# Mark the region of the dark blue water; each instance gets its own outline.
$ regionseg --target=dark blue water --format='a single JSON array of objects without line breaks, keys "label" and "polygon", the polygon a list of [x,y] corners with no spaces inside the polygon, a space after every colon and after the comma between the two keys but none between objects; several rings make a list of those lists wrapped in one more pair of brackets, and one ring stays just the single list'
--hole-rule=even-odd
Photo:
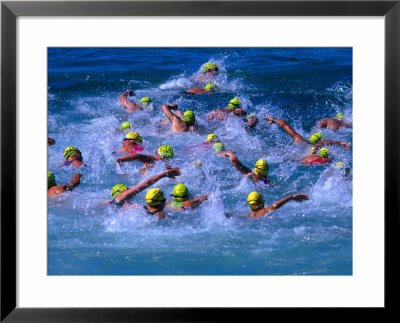
[{"label": "dark blue water", "polygon": [[[48,53],[48,133],[57,143],[48,149],[48,167],[55,175],[58,184],[69,182],[76,169],[71,166],[58,169],[66,146],[75,146],[79,148],[88,167],[81,171],[83,175],[81,185],[73,191],[48,200],[48,274],[53,275],[352,275],[352,180],[330,165],[316,166],[299,166],[297,162],[310,151],[307,145],[294,145],[291,137],[276,125],[267,125],[262,119],[266,115],[285,120],[306,139],[311,135],[316,121],[343,112],[351,123],[352,116],[352,50],[346,48],[49,48]],[[144,139],[145,153],[152,155],[160,144],[170,144],[175,150],[174,165],[181,168],[182,174],[178,179],[163,179],[156,184],[168,197],[177,182],[185,183],[193,197],[208,194],[210,198],[196,210],[185,212],[171,212],[171,218],[161,221],[139,210],[126,214],[118,212],[107,205],[111,189],[117,182],[132,186],[165,169],[159,164],[144,177],[140,175],[141,163],[124,164],[122,170],[115,166],[115,156],[111,153],[120,148],[123,135],[115,131],[123,121],[129,121]],[[215,157],[209,152],[193,150],[189,147],[203,143],[208,133],[218,133],[227,149],[236,151],[241,162],[252,169],[257,159],[264,158],[269,162],[272,186],[262,186],[245,179],[227,160]],[[177,103],[181,109],[195,112],[202,134],[170,134],[170,126],[159,124],[164,117],[160,108],[163,103]],[[255,220],[244,217],[250,211],[246,203],[247,195],[254,190],[260,191],[268,205],[292,193],[306,193],[310,199],[304,203],[289,202],[266,218]],[[254,131],[246,131],[244,122],[234,116],[222,121],[208,121],[205,116],[209,111],[226,106],[232,97],[239,97],[246,111],[258,115],[260,121]],[[196,81],[202,66],[210,60],[219,66],[220,74],[216,79],[219,89],[217,93],[195,96],[183,96],[180,91],[199,85]],[[119,102],[119,94],[128,89],[134,89],[137,96],[129,98],[137,102],[143,96],[150,96],[154,103],[145,111],[128,114]],[[352,144],[352,128],[337,131],[320,130],[325,139],[345,141]],[[352,165],[352,152],[333,145],[330,149],[334,162],[342,161]],[[134,197],[133,202],[144,205],[145,190]],[[193,168],[189,163],[199,159],[203,165],[201,170]],[[233,219],[226,219],[224,212],[231,214]]]}]

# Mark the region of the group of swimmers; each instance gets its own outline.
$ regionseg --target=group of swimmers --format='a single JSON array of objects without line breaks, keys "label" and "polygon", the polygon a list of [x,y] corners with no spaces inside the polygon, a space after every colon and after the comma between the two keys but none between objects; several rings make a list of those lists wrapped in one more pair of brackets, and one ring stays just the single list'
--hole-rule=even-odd
[{"label": "group of swimmers", "polygon": [[[169,145],[163,145],[158,148],[154,156],[141,153],[144,149],[142,145],[143,139],[139,133],[131,130],[130,122],[123,122],[118,130],[126,133],[119,153],[126,154],[116,159],[116,164],[121,165],[127,162],[138,161],[142,163],[141,174],[145,175],[149,169],[155,166],[157,162],[161,161],[165,164],[166,170],[130,188],[123,184],[116,184],[111,191],[111,198],[109,205],[125,209],[136,209],[140,205],[129,202],[134,196],[153,185],[164,177],[175,178],[181,174],[180,169],[172,166],[170,162],[174,157],[174,149]],[[148,190],[145,197],[146,203],[144,207],[147,212],[161,219],[168,217],[168,213],[164,212],[164,208],[182,211],[196,208],[203,202],[208,199],[208,195],[191,198],[187,186],[179,182],[172,190],[172,201],[167,202],[163,191],[159,188],[152,188]],[[302,165],[318,165],[331,163],[330,150],[325,146],[336,145],[350,151],[349,143],[323,139],[323,134],[316,132],[306,139],[294,131],[286,121],[267,116],[263,118],[267,124],[277,124],[293,138],[295,144],[302,143],[310,145],[310,153],[298,162]],[[260,159],[255,162],[253,170],[246,166],[239,160],[235,152],[226,150],[218,135],[211,133],[201,145],[212,149],[214,156],[228,159],[237,170],[252,181],[268,185],[272,182],[268,179],[269,165],[265,159]],[[161,123],[171,123],[171,133],[198,133],[195,113],[190,110],[183,112],[179,110],[176,104],[165,104],[160,107],[167,118]],[[302,193],[292,194],[277,201],[270,206],[265,206],[263,197],[259,192],[255,191],[248,194],[247,202],[251,212],[246,216],[254,218],[260,218],[290,201],[300,202],[308,199],[307,195]],[[207,119],[222,120],[231,114],[243,118],[248,128],[254,128],[258,122],[258,117],[254,114],[247,115],[239,99],[235,97],[230,101],[225,109],[217,109],[207,114]],[[57,185],[54,174],[48,170],[48,196],[54,196],[75,189],[80,183],[81,173],[75,173],[70,183]],[[153,101],[148,97],[143,97],[138,104],[127,99],[135,94],[133,90],[127,90],[119,96],[121,104],[129,113],[142,110]],[[351,128],[351,124],[345,121],[344,114],[339,113],[334,117],[323,119],[317,122],[315,128],[328,129],[336,131],[342,128]],[[71,165],[77,168],[86,167],[83,161],[82,154],[78,148],[72,146],[65,148],[64,155],[65,160],[59,167]],[[186,90],[185,94],[197,95],[216,92],[218,88],[216,82],[209,82],[203,87],[197,87]],[[198,80],[200,82],[214,78],[220,70],[214,63],[206,63]],[[350,170],[344,163],[338,162],[335,167],[343,169],[346,177]],[[55,145],[55,139],[48,138],[48,145]],[[201,162],[197,161],[196,167],[201,167]]]}]

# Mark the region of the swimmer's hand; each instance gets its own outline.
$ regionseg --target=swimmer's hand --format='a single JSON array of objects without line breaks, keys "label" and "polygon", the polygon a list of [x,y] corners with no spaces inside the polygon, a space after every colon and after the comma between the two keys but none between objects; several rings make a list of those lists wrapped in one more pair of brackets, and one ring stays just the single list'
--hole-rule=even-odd
[{"label": "swimmer's hand", "polygon": [[309,199],[307,195],[305,194],[297,193],[299,194],[293,194],[291,195],[291,199],[296,201],[301,202],[305,200],[308,200]]},{"label": "swimmer's hand", "polygon": [[174,104],[169,105],[169,108],[173,110],[177,110],[178,109],[178,105],[174,103]]},{"label": "swimmer's hand", "polygon": [[116,164],[117,165],[121,167],[122,167],[122,160],[119,158],[117,158],[115,162]]},{"label": "swimmer's hand", "polygon": [[133,96],[134,95],[134,91],[131,89],[127,90],[126,92],[129,96]]},{"label": "swimmer's hand", "polygon": [[181,173],[181,172],[179,168],[173,168],[166,171],[166,176],[170,178],[175,178],[175,177],[180,175]]},{"label": "swimmer's hand", "polygon": [[341,147],[345,148],[345,149],[350,151],[351,149],[350,150],[350,145],[349,144],[345,142],[342,142],[340,143]]},{"label": "swimmer's hand", "polygon": [[265,116],[267,117],[263,117],[265,118],[263,119],[267,121],[267,124],[271,124],[274,123],[274,118],[273,118],[269,116]]}]

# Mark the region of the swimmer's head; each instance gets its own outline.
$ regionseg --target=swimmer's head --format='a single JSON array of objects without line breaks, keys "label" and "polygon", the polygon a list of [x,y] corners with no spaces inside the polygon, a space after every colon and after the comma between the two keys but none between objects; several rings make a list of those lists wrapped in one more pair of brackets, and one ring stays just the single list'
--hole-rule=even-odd
[{"label": "swimmer's head", "polygon": [[258,118],[255,114],[251,114],[247,116],[246,115],[246,120],[248,124],[249,127],[251,128],[256,126],[258,122]]},{"label": "swimmer's head", "polygon": [[256,175],[260,175],[264,177],[267,177],[269,170],[269,166],[267,161],[263,159],[259,159],[255,164],[254,168],[254,172]]},{"label": "swimmer's head", "polygon": [[174,200],[178,202],[182,202],[188,200],[189,194],[189,192],[187,188],[184,184],[180,183],[174,187],[172,195]]},{"label": "swimmer's head", "polygon": [[319,156],[322,157],[327,158],[329,155],[329,149],[325,148],[321,148],[318,153]]},{"label": "swimmer's head", "polygon": [[247,200],[249,206],[252,211],[256,211],[263,208],[264,206],[264,200],[261,194],[255,191],[249,194]]},{"label": "swimmer's head", "polygon": [[64,158],[67,160],[72,157],[77,153],[81,153],[79,149],[75,147],[71,146],[70,146],[66,148],[64,152]]},{"label": "swimmer's head", "polygon": [[125,135],[124,141],[128,141],[127,140],[131,141],[137,145],[141,145],[143,140],[143,138],[136,132],[130,132]]},{"label": "swimmer's head", "polygon": [[116,198],[119,194],[129,188],[126,185],[122,184],[116,184],[112,189],[111,193],[111,197],[114,198]]},{"label": "swimmer's head", "polygon": [[200,160],[196,160],[196,161],[191,162],[191,166],[193,166],[195,168],[201,169],[202,167],[202,162]]},{"label": "swimmer's head", "polygon": [[344,114],[342,113],[338,113],[335,117],[335,118],[340,119],[340,120],[344,118]]},{"label": "swimmer's head", "polygon": [[313,146],[309,148],[309,151],[311,151],[307,154],[309,155],[313,155],[315,151],[315,146]]},{"label": "swimmer's head", "polygon": [[163,192],[162,192],[160,188],[152,188],[147,192],[145,197],[146,203],[150,206],[158,206],[162,204],[166,199]]},{"label": "swimmer's head", "polygon": [[232,111],[236,109],[237,108],[241,108],[241,104],[239,99],[235,97],[234,99],[230,100],[227,108]]},{"label": "swimmer's head", "polygon": [[215,92],[217,90],[217,86],[216,83],[212,82],[208,83],[207,83],[204,88],[206,90],[210,92]]},{"label": "swimmer's head", "polygon": [[141,106],[142,105],[147,106],[153,101],[148,97],[144,97],[140,99]]},{"label": "swimmer's head", "polygon": [[342,170],[343,177],[344,175],[346,178],[349,174],[351,170],[351,168],[345,163],[340,161],[336,163],[336,165],[332,166],[336,169]]},{"label": "swimmer's head", "polygon": [[216,70],[217,72],[218,68],[215,64],[211,63],[206,63],[208,64],[205,64],[203,68],[203,72],[206,73],[206,72]]},{"label": "swimmer's head", "polygon": [[51,188],[51,187],[56,185],[55,177],[53,173],[49,171],[48,172],[48,189]]},{"label": "swimmer's head", "polygon": [[174,156],[174,151],[172,147],[168,145],[162,145],[164,146],[160,146],[157,150],[158,156],[159,154],[162,158],[163,159],[172,159]]},{"label": "swimmer's head", "polygon": [[206,141],[207,142],[220,142],[219,137],[215,134],[212,133],[208,135]]},{"label": "swimmer's head", "polygon": [[127,130],[131,128],[131,126],[130,122],[123,122],[120,127],[119,129],[122,130]]},{"label": "swimmer's head", "polygon": [[194,111],[189,110],[187,112],[186,110],[184,114],[183,115],[182,120],[190,124],[194,124],[196,121],[195,116],[193,112]]},{"label": "swimmer's head", "polygon": [[315,133],[311,135],[308,140],[311,144],[315,144],[322,139],[323,135],[320,133]]},{"label": "swimmer's head", "polygon": [[225,147],[224,146],[221,142],[218,142],[213,145],[214,154],[217,154],[223,151],[225,151]]}]

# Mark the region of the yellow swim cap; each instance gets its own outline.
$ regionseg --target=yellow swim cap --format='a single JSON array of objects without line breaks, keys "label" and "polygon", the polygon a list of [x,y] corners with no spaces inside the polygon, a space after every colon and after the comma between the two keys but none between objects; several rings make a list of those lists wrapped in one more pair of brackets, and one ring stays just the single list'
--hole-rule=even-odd
[{"label": "yellow swim cap", "polygon": [[64,158],[68,160],[68,159],[72,157],[77,153],[81,151],[77,148],[72,146],[68,147],[67,147],[64,152]]},{"label": "yellow swim cap", "polygon": [[174,151],[172,147],[168,145],[162,145],[164,146],[160,146],[157,150],[158,154],[164,159],[172,159],[174,156]]},{"label": "yellow swim cap", "polygon": [[208,135],[206,141],[207,142],[218,142],[220,141],[218,136],[215,134],[212,133]]},{"label": "yellow swim cap", "polygon": [[261,194],[255,191],[249,194],[247,200],[249,206],[252,211],[256,211],[263,208],[264,206],[264,200]]},{"label": "yellow swim cap", "polygon": [[228,105],[228,109],[233,110],[237,109],[235,108],[240,108],[241,106],[240,100],[239,99],[235,97],[234,99],[230,100]]},{"label": "yellow swim cap", "polygon": [[51,187],[56,185],[55,177],[53,173],[49,171],[48,172],[48,189],[51,188]]},{"label": "yellow swim cap", "polygon": [[315,144],[322,139],[323,135],[320,133],[316,133],[312,134],[308,140],[310,143]]},{"label": "yellow swim cap", "polygon": [[124,140],[131,140],[135,143],[138,144],[142,144],[142,142],[143,138],[136,132],[130,132],[126,134]]},{"label": "yellow swim cap", "polygon": [[144,97],[140,99],[140,103],[143,105],[147,106],[153,101],[148,97]]},{"label": "yellow swim cap", "polygon": [[254,172],[256,175],[260,175],[265,177],[268,175],[269,167],[268,163],[267,161],[263,159],[259,159],[255,164]]},{"label": "yellow swim cap", "polygon": [[209,71],[207,70],[211,70],[218,67],[214,64],[212,63],[208,63],[204,65],[203,70],[205,72]]},{"label": "yellow swim cap", "polygon": [[221,151],[225,151],[225,147],[224,146],[221,142],[218,142],[213,145],[214,153],[215,154],[217,154],[221,152]]},{"label": "yellow swim cap", "polygon": [[147,204],[151,206],[155,206],[159,205],[164,201],[166,200],[164,195],[160,188],[151,188],[146,194],[145,199]]},{"label": "yellow swim cap", "polygon": [[202,162],[199,160],[195,160],[197,161],[193,161],[191,164],[191,166],[195,167],[196,168],[201,169],[202,167]]},{"label": "yellow swim cap", "polygon": [[126,185],[122,184],[116,184],[112,189],[111,194],[112,198],[114,198],[118,196],[119,194],[129,188]]},{"label": "yellow swim cap", "polygon": [[173,195],[173,200],[180,202],[182,202],[188,199],[189,195],[189,192],[187,188],[184,184],[180,183],[174,187],[172,195]]},{"label": "yellow swim cap", "polygon": [[215,92],[217,88],[217,85],[215,83],[211,82],[209,83],[207,83],[205,87],[204,88],[204,89],[209,91],[211,92]]},{"label": "yellow swim cap", "polygon": [[344,114],[343,113],[339,113],[334,117],[338,119],[343,119],[344,118]]},{"label": "yellow swim cap", "polygon": [[122,130],[127,130],[131,128],[131,124],[129,122],[126,122],[122,123],[119,129]]},{"label": "yellow swim cap", "polygon": [[319,156],[324,157],[325,157],[325,158],[329,156],[329,150],[326,148],[321,148],[319,151]]},{"label": "yellow swim cap", "polygon": [[187,111],[183,114],[182,120],[188,123],[193,124],[196,122],[195,116],[193,112],[194,111],[189,110]]}]

